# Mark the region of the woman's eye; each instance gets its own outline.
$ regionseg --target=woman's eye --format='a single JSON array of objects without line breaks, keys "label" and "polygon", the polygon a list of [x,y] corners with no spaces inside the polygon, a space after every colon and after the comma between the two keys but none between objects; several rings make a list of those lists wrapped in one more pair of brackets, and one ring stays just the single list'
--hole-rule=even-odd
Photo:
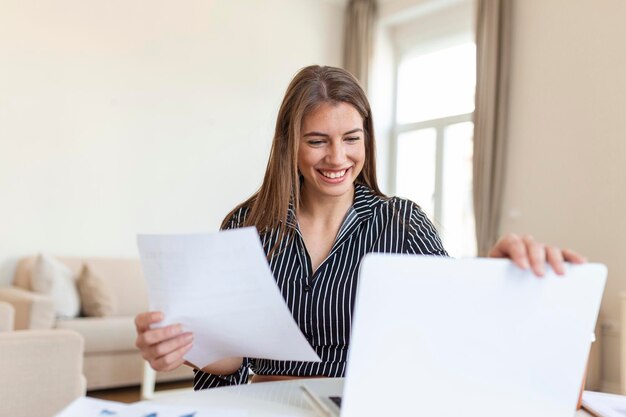
[{"label": "woman's eye", "polygon": [[308,143],[309,144],[313,146],[318,146],[323,144],[325,142],[322,140],[309,140]]},{"label": "woman's eye", "polygon": [[360,137],[347,137],[345,140],[348,142],[355,142],[361,139],[360,138]]}]

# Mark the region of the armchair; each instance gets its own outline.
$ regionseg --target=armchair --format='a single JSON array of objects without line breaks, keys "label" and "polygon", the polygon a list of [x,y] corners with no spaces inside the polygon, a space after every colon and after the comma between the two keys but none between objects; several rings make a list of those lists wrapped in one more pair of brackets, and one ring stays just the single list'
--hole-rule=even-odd
[{"label": "armchair", "polygon": [[[12,323],[3,328],[8,331],[0,331],[0,390],[0,416],[21,415],[33,417],[49,417],[57,413],[78,397],[85,394],[86,381],[82,374],[83,354],[83,338],[75,332],[67,330],[35,330],[11,331]],[[7,325],[13,316],[13,309],[9,304],[0,302],[0,323]]]}]

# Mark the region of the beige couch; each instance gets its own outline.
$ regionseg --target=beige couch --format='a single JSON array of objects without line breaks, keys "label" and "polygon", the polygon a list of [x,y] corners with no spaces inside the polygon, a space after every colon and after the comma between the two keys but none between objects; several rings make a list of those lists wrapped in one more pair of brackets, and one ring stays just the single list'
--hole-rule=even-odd
[{"label": "beige couch", "polygon": [[[105,317],[81,317],[70,319],[56,319],[54,305],[50,296],[32,292],[31,277],[35,257],[20,259],[17,265],[11,287],[0,287],[0,301],[10,302],[15,307],[15,329],[64,329],[76,331],[83,336],[85,344],[84,357],[84,373],[86,377],[88,390],[108,388],[141,384],[143,376],[143,361],[135,344],[134,315],[148,309],[147,289],[142,274],[140,261],[136,259],[58,258],[62,263],[66,265],[77,275],[84,265],[104,280],[114,299],[114,309]],[[170,381],[192,378],[192,371],[184,366],[175,371],[157,374],[157,381]]]},{"label": "beige couch", "polygon": [[14,319],[15,311],[14,307],[10,304],[5,302],[0,301],[0,332],[12,331],[14,328]]},{"label": "beige couch", "polygon": [[0,416],[49,417],[57,413],[78,397],[85,394],[85,379],[82,373],[83,353],[83,341],[81,336],[75,332],[67,330],[29,330],[11,331],[13,324],[14,310],[11,304],[0,302]]}]

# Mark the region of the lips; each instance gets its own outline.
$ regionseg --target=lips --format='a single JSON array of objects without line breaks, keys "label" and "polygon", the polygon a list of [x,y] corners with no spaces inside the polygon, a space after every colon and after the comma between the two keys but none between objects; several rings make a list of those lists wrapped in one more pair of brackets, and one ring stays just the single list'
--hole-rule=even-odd
[{"label": "lips", "polygon": [[337,171],[331,171],[321,170],[317,171],[320,172],[323,176],[331,179],[335,179],[344,177],[346,172],[347,172],[347,168],[343,170]]},{"label": "lips", "polygon": [[337,184],[342,182],[350,176],[347,175],[353,167],[343,169],[339,170],[335,170],[317,169],[317,171],[320,175],[320,177],[324,182],[332,184]]}]

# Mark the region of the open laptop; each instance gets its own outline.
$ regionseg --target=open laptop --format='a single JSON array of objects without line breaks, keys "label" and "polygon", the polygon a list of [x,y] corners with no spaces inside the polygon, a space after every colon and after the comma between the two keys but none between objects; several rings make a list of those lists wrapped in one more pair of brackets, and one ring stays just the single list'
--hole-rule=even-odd
[{"label": "open laptop", "polygon": [[[347,372],[341,407],[341,417],[392,416],[571,417],[575,410],[606,279],[606,266],[597,264],[568,265],[565,278],[548,271],[542,279],[517,268],[509,260],[469,259],[457,260],[437,257],[373,254],[363,260],[354,317]],[[325,397],[325,408],[334,414],[340,409]]]}]

